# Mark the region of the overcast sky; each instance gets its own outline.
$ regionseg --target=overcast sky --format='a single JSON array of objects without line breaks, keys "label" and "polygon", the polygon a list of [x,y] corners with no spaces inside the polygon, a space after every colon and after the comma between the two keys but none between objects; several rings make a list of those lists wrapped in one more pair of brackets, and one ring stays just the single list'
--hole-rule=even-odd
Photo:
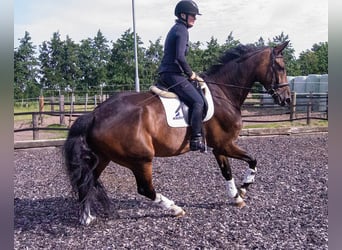
[{"label": "overcast sky", "polygon": [[[328,41],[328,0],[286,0],[282,1],[268,0],[237,0],[233,1],[223,0],[197,0],[200,11],[203,15],[198,17],[195,26],[190,30],[190,41],[195,42],[199,41],[205,44],[213,37],[218,39],[219,44],[223,44],[229,33],[233,31],[233,37],[244,44],[257,42],[260,37],[267,41],[282,33],[288,35],[297,57],[301,52],[312,48],[312,44]],[[132,0],[14,0],[14,48],[19,45],[18,39],[23,38],[26,30],[30,33],[34,45],[39,46],[42,42],[51,40],[53,32],[59,31],[62,41],[68,36],[78,44],[82,39],[94,37],[99,29],[109,41],[116,41],[128,28],[133,28],[132,13]],[[174,22],[174,8],[179,0],[135,0],[136,31],[144,43],[142,47],[148,47],[150,41],[155,42],[160,36],[163,42],[168,30]]]}]

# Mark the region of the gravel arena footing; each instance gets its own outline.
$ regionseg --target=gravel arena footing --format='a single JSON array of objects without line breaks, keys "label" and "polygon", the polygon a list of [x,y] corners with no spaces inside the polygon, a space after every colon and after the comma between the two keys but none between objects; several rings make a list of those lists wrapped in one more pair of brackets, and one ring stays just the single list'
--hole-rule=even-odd
[{"label": "gravel arena footing", "polygon": [[[186,210],[185,216],[180,218],[173,217],[136,192],[135,178],[129,170],[112,163],[108,166],[101,177],[111,201],[110,214],[105,214],[100,205],[95,206],[96,220],[87,226],[81,226],[78,221],[78,206],[76,198],[72,194],[70,184],[65,172],[60,147],[54,147],[35,149],[15,150],[14,203],[14,249],[287,249],[328,249],[328,133],[319,134],[264,137],[241,137],[236,143],[246,150],[258,160],[258,170],[255,182],[248,191],[245,199],[247,206],[241,209],[234,207],[226,192],[226,184],[212,153],[203,154],[198,152],[192,152],[176,157],[154,159],[153,178],[155,189]],[[231,160],[235,182],[239,186],[247,168],[246,162]]]}]

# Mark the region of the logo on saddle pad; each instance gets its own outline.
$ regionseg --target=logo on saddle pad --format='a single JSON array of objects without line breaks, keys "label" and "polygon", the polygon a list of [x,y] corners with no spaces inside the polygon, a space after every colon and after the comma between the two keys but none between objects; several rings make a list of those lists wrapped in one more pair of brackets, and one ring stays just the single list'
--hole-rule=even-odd
[{"label": "logo on saddle pad", "polygon": [[184,113],[182,109],[180,108],[182,108],[182,104],[185,104],[180,102],[179,106],[178,107],[175,111],[175,115],[174,113],[175,116],[171,119],[176,120],[181,119],[185,119],[183,113]]},{"label": "logo on saddle pad", "polygon": [[[162,90],[155,86],[151,86],[150,90],[159,96],[164,108],[166,114],[167,122],[170,127],[189,127],[188,111],[188,107],[185,103],[181,102],[177,96],[173,93]],[[207,104],[207,110],[206,115],[202,121],[207,121],[213,116],[214,112],[214,107],[212,97],[209,89],[205,83],[200,83],[202,84],[201,89],[206,100]]]}]

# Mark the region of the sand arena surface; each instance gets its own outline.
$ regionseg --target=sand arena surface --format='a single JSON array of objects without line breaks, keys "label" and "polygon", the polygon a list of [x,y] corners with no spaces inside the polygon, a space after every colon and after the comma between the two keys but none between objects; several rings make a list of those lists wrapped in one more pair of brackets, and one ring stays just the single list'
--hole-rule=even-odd
[{"label": "sand arena surface", "polygon": [[[111,200],[111,211],[109,215],[104,214],[101,207],[96,207],[97,220],[86,227],[78,224],[78,205],[71,193],[71,188],[64,170],[62,157],[60,148],[49,148],[22,150],[15,150],[14,191],[14,249],[328,249],[328,133],[310,135],[294,136],[254,137],[239,138],[238,144],[252,154],[258,161],[258,171],[255,182],[247,193],[246,201],[247,207],[240,210],[232,206],[227,194],[225,183],[213,155],[194,152],[171,158],[155,158],[153,171],[154,183],[156,190],[183,207],[187,214],[182,218],[174,218],[137,193],[134,176],[129,170],[112,163],[107,168],[101,177]],[[231,160],[235,182],[240,184],[247,166],[243,161]]]}]

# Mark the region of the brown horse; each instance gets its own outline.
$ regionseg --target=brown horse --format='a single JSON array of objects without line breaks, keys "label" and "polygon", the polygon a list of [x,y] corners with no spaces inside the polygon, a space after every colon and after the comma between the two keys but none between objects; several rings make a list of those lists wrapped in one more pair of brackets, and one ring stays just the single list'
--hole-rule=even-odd
[{"label": "brown horse", "polygon": [[[189,143],[190,131],[189,127],[173,128],[167,125],[165,113],[159,97],[151,92],[140,93],[130,92],[125,92],[116,94],[101,104],[91,112],[78,118],[71,127],[64,148],[65,162],[73,189],[78,195],[80,206],[80,222],[87,225],[95,218],[91,214],[91,207],[95,199],[100,200],[107,209],[110,201],[99,179],[102,172],[111,161],[126,167],[132,171],[136,179],[138,193],[148,198],[175,216],[184,216],[184,211],[171,200],[156,192],[152,183],[152,158],[157,157],[166,157],[179,155],[189,151]],[[203,76],[212,94],[215,109],[213,117],[202,125],[207,144],[212,149],[223,175],[227,182],[228,194],[239,208],[245,206],[243,199],[249,185],[254,182],[257,161],[234,143],[242,129],[241,106],[254,83],[259,81],[273,97],[276,103],[283,105],[291,102],[284,61],[282,53],[288,42],[274,47],[258,47],[241,45],[226,52],[221,58],[219,64],[211,66]],[[235,185],[228,157],[242,160],[248,163],[249,167],[243,180],[243,184],[238,190]]]}]

